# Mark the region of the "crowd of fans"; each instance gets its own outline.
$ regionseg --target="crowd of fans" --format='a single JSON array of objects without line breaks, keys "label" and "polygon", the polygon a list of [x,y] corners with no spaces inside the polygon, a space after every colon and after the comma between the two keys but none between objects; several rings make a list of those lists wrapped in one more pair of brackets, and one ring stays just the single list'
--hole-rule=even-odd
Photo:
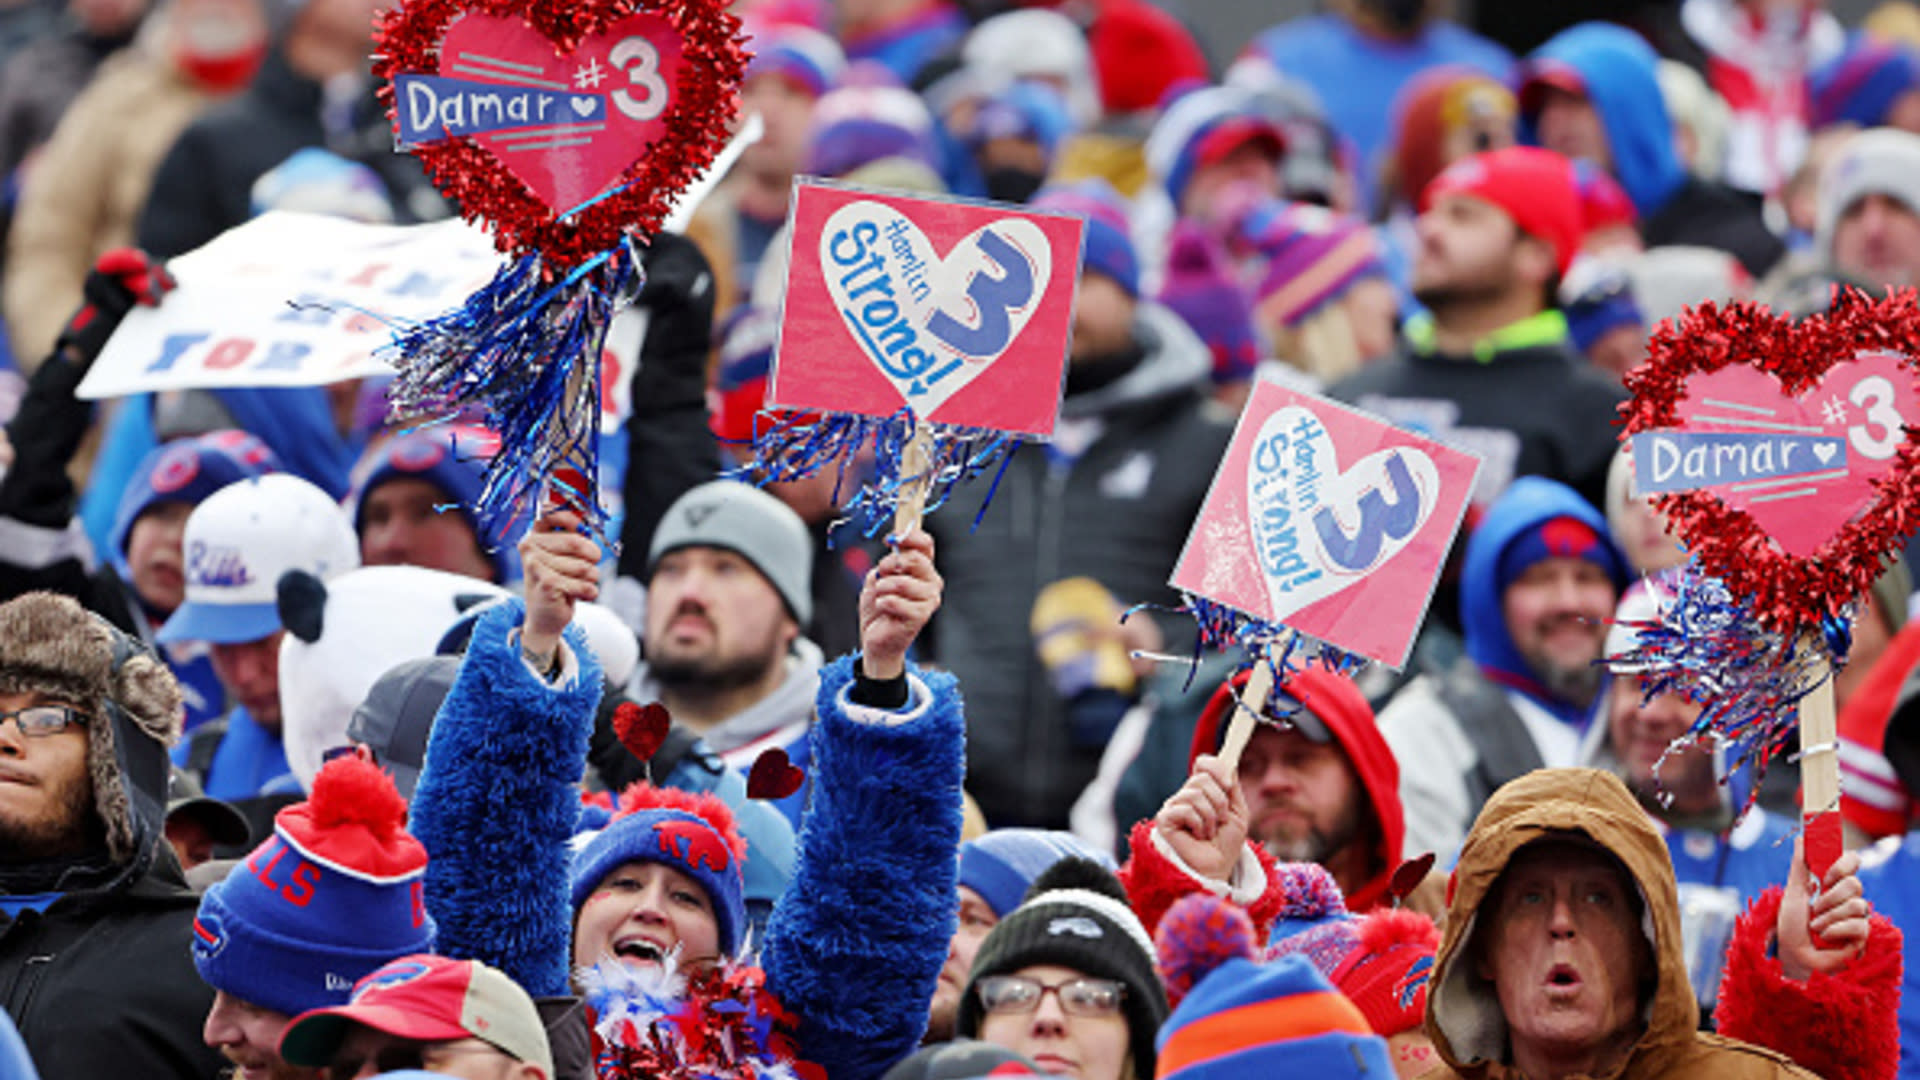
[{"label": "crowd of fans", "polygon": [[[1816,0],[1685,0],[1564,27],[1521,57],[1451,21],[1436,0],[1333,0],[1212,58],[1174,11],[1143,0],[738,0],[752,54],[740,98],[765,129],[677,233],[646,245],[641,331],[609,342],[622,390],[600,491],[618,542],[598,545],[571,511],[547,508],[517,537],[485,535],[471,513],[496,438],[477,417],[415,430],[388,423],[384,378],[299,388],[220,387],[88,402],[76,390],[129,310],[169,302],[168,261],[273,208],[405,226],[456,212],[394,141],[368,72],[375,0],[25,0],[0,8],[0,172],[5,176],[0,468],[0,1078],[808,1078],[898,1080],[1049,1074],[1096,1080],[1231,1076],[1920,1078],[1920,964],[1905,963],[1904,933],[1920,933],[1920,631],[1904,557],[1861,600],[1836,695],[1850,852],[1813,881],[1797,838],[1797,764],[1735,768],[1736,748],[1685,742],[1701,704],[1609,671],[1686,556],[1634,482],[1615,414],[1651,329],[1691,303],[1756,299],[1798,316],[1827,310],[1846,285],[1877,293],[1920,286],[1920,8],[1898,0],[1845,27]],[[1087,226],[1059,429],[904,533],[870,540],[840,520],[861,466],[758,487],[737,478],[761,429],[786,278],[787,210],[797,176],[1076,214]],[[1336,397],[1481,458],[1472,504],[1406,670],[1288,672],[1237,761],[1221,751],[1249,677],[1221,655],[1172,664],[1195,634],[1166,583],[1255,379]]]}]

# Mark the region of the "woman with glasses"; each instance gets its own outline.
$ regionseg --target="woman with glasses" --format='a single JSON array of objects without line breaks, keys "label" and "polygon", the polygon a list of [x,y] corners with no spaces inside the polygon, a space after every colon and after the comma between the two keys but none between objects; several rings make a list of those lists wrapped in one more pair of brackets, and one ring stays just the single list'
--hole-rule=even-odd
[{"label": "woman with glasses", "polygon": [[994,928],[979,949],[959,1011],[958,1032],[1023,1054],[1047,1072],[1087,1080],[1147,1080],[1156,1072],[1155,1035],[1169,1012],[1165,993],[1154,968],[1154,948],[1148,933],[1129,907],[1119,880],[1095,862],[1068,857],[1037,878],[1027,900]]}]

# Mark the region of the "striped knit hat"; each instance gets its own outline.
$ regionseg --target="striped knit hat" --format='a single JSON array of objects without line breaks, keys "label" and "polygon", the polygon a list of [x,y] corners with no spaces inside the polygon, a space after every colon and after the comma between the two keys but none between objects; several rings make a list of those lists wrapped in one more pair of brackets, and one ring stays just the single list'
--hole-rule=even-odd
[{"label": "striped knit hat", "polygon": [[1329,302],[1337,301],[1355,283],[1365,278],[1386,276],[1380,246],[1372,230],[1363,221],[1338,215],[1321,206],[1305,203],[1272,202],[1250,216],[1243,229],[1250,243],[1266,257],[1267,271],[1256,292],[1255,306],[1263,325],[1297,326]]},{"label": "striped knit hat", "polygon": [[1189,1080],[1259,1076],[1364,1077],[1373,1078],[1394,1076],[1385,1041],[1371,1033],[1361,1012],[1303,957],[1291,956],[1263,965],[1244,959],[1229,960],[1201,982],[1170,1017],[1159,1039],[1156,1077]]}]

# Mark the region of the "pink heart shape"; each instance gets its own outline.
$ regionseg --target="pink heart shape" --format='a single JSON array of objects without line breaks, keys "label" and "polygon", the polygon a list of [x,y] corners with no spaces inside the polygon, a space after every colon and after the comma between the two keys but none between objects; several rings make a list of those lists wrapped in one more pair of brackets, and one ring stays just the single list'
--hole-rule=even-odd
[{"label": "pink heart shape", "polygon": [[[448,27],[439,52],[438,73],[445,78],[488,84],[499,89],[502,113],[515,94],[521,97],[525,122],[471,135],[474,140],[557,214],[567,213],[607,189],[666,132],[666,110],[682,66],[682,38],[663,17],[640,11],[584,39],[566,53],[522,19],[469,12]],[[495,107],[478,100],[474,109]]]},{"label": "pink heart shape", "polygon": [[1895,355],[1877,352],[1829,369],[1818,385],[1796,397],[1786,397],[1774,375],[1747,365],[1735,365],[1688,379],[1685,398],[1675,405],[1682,426],[1689,431],[1770,433],[1846,439],[1845,459],[1832,468],[1775,479],[1718,486],[1711,490],[1730,508],[1746,512],[1789,556],[1810,557],[1877,499],[1874,482],[1893,471],[1897,449],[1906,441],[1902,425],[1920,416],[1920,395]]}]

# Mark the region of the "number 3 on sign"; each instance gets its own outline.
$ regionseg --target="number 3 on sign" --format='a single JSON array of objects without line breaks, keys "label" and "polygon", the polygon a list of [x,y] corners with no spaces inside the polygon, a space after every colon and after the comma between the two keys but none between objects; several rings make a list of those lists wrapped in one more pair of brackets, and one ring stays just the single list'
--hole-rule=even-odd
[{"label": "number 3 on sign", "polygon": [[1890,458],[1904,440],[1903,419],[1895,404],[1895,390],[1890,380],[1883,376],[1875,375],[1860,380],[1848,394],[1849,401],[1865,410],[1867,422],[1850,426],[1847,430],[1850,444],[1857,451],[1868,458],[1879,460]]},{"label": "number 3 on sign", "polygon": [[653,43],[644,37],[631,36],[621,40],[609,51],[609,59],[613,66],[625,72],[630,86],[645,91],[645,97],[637,99],[627,89],[613,90],[611,97],[616,107],[629,118],[643,122],[655,120],[665,111],[669,101],[670,91],[659,69],[659,53]]}]

